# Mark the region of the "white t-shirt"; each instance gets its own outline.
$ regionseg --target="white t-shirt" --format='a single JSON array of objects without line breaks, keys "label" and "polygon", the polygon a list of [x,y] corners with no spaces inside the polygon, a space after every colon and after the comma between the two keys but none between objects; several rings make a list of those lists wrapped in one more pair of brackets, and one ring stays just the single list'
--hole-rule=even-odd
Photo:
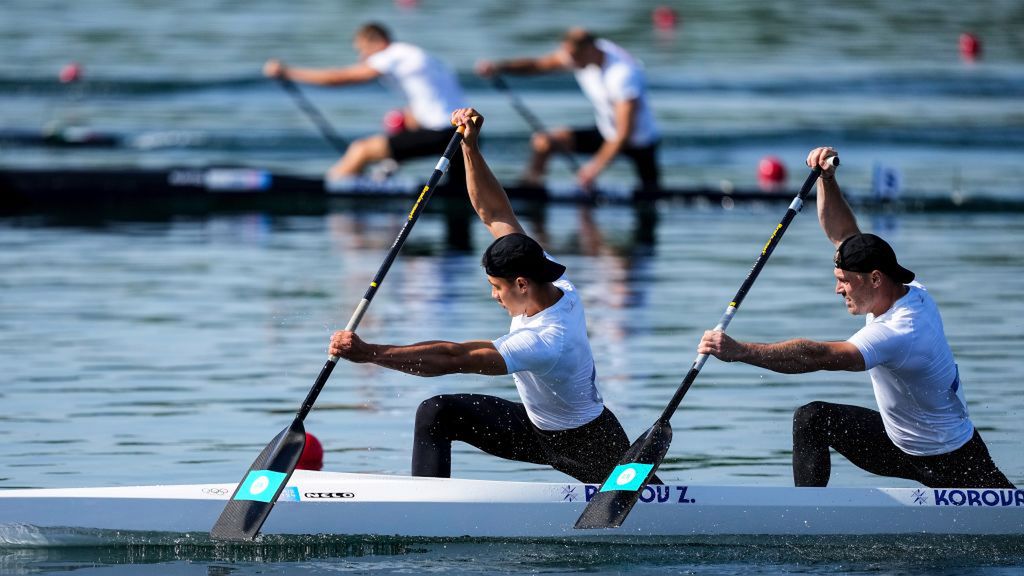
[{"label": "white t-shirt", "polygon": [[450,119],[452,111],[467,106],[465,97],[454,72],[445,64],[418,47],[407,43],[393,42],[387,48],[368,57],[366,61],[367,65],[381,73],[385,83],[396,85],[405,96],[414,117],[420,126],[427,129],[439,130],[451,127]]},{"label": "white t-shirt", "polygon": [[875,396],[888,437],[902,450],[911,455],[928,456],[948,453],[964,445],[973,435],[974,427],[969,417],[958,369],[945,336],[942,321],[936,304],[921,284],[914,282],[908,285],[908,293],[894,303],[890,309],[876,317],[868,313],[865,327],[848,339],[861,351],[872,381]]},{"label": "white t-shirt", "polygon": [[596,368],[588,338],[583,306],[575,287],[563,276],[553,284],[563,292],[562,297],[553,305],[532,316],[519,315],[512,319],[510,333],[494,341],[495,346],[504,359],[531,421],[540,429],[550,431],[573,429],[590,422],[602,413],[604,405],[596,384]]},{"label": "white t-shirt", "polygon": [[646,80],[641,64],[622,48],[606,39],[596,39],[596,46],[604,55],[604,66],[591,65],[575,71],[575,76],[582,90],[595,108],[595,117],[598,130],[606,140],[615,139],[617,132],[615,117],[615,105],[623,101],[637,100],[633,132],[628,143],[634,147],[644,147],[655,143],[659,136],[646,92]]}]

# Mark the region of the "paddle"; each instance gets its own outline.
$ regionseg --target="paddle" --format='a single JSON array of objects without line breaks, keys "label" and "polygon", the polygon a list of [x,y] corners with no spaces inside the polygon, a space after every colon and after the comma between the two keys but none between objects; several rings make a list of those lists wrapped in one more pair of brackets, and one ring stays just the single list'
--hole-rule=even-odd
[{"label": "paddle", "polygon": [[[251,540],[256,536],[295,469],[305,444],[304,421],[340,357],[331,355],[324,365],[291,425],[280,432],[264,449],[252,464],[233,494],[210,533],[212,538],[226,540]],[[419,195],[397,237],[346,326],[346,330],[355,331],[368,307],[438,183],[447,170],[451,159],[461,144],[463,127],[460,127],[452,137],[429,179]]]},{"label": "paddle", "polygon": [[[671,418],[708,358],[708,354],[699,354],[666,408],[654,425],[650,428],[633,443],[588,504],[575,524],[576,529],[610,528],[619,527],[625,519],[664,458],[672,439]],[[802,208],[804,200],[820,174],[820,168],[815,167],[811,172],[774,231],[736,294],[725,310],[715,330],[725,331],[743,300],[795,216]],[[830,159],[832,166],[839,166],[838,156]]]},{"label": "paddle", "polygon": [[275,77],[284,90],[288,92],[298,106],[316,126],[323,137],[338,153],[344,155],[347,149],[347,142],[338,135],[330,124],[317,108],[308,100],[296,84],[281,73]]},{"label": "paddle", "polygon": [[[512,106],[529,125],[534,132],[545,134],[548,132],[541,122],[511,89],[499,74],[494,74],[491,78],[493,85],[500,91],[506,94],[509,99]],[[579,171],[581,167],[573,155],[571,151],[564,147],[559,142],[555,142],[554,147],[562,156],[567,162],[575,174]]]}]

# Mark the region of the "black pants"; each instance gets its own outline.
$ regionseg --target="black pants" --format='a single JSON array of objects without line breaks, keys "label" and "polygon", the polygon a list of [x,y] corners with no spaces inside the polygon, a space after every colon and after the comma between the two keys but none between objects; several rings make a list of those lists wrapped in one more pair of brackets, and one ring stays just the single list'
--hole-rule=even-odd
[{"label": "black pants", "polygon": [[793,441],[793,473],[796,486],[827,486],[831,470],[829,447],[833,448],[861,469],[881,476],[902,478],[917,481],[929,487],[995,488],[1015,488],[992,461],[985,444],[977,430],[969,441],[961,447],[946,454],[931,456],[914,456],[901,451],[887,435],[879,412],[862,407],[816,401],[800,407],[794,414]]},{"label": "black pants", "polygon": [[437,395],[422,402],[416,416],[412,469],[412,476],[451,477],[451,442],[456,441],[466,442],[488,453],[506,459],[548,465],[585,483],[603,482],[629,446],[629,440],[614,414],[606,408],[596,419],[580,427],[562,431],[545,431],[538,428],[529,420],[524,405],[488,395],[468,394]]},{"label": "black pants", "polygon": [[[656,194],[660,189],[660,172],[657,160],[657,142],[643,147],[634,147],[626,146],[619,153],[630,159],[641,182],[641,191],[645,194]],[[603,137],[596,128],[572,130],[573,150],[577,152],[592,154],[598,151],[605,141]]]},{"label": "black pants", "polygon": [[428,156],[441,156],[455,131],[455,127],[438,130],[423,129],[405,130],[388,137],[388,142],[392,157],[396,161],[400,162],[407,159]]},{"label": "black pants", "polygon": [[[397,162],[426,156],[439,158],[444,152],[455,131],[454,127],[449,129],[437,130],[422,129],[402,131],[388,137],[389,146],[392,159]],[[438,189],[450,189],[454,191],[460,191],[465,195],[465,170],[461,147],[456,150],[450,161],[450,167],[438,185]]]}]

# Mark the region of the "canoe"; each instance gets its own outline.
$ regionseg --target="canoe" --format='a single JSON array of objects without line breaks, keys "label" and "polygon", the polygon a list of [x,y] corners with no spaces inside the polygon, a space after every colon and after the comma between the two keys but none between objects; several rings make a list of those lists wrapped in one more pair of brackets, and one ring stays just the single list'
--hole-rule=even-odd
[{"label": "canoe", "polygon": [[[0,212],[9,214],[59,211],[157,210],[179,213],[214,211],[228,209],[269,209],[286,213],[323,212],[333,200],[398,199],[409,203],[419,193],[422,183],[414,180],[361,178],[339,185],[326,185],[321,177],[283,174],[257,168],[239,167],[187,167],[160,169],[116,168],[30,169],[0,168]],[[789,191],[767,192],[756,189],[738,189],[728,186],[698,186],[665,188],[656,194],[643,193],[626,186],[605,186],[593,195],[572,187],[505,186],[509,196],[513,201],[548,203],[570,203],[649,204],[654,201],[669,201],[728,209],[741,204],[766,203],[788,204],[794,194]],[[953,194],[943,195],[906,195],[894,199],[850,196],[850,201],[858,207],[881,211],[1024,211],[1024,199]],[[452,185],[438,187],[435,197],[465,199],[465,191],[460,178],[453,177]]]},{"label": "canoe", "polygon": [[[598,487],[571,482],[552,483],[430,478],[308,471],[296,470],[262,530],[266,534],[303,535],[307,534],[427,537],[518,538],[594,538],[752,535],[852,535],[915,534],[1024,535],[1024,490],[944,488],[802,488],[746,486],[702,486],[674,484],[647,487],[622,528],[575,531],[573,524]],[[186,533],[207,533],[237,485],[230,483],[86,488],[0,490],[0,540],[5,531],[24,531],[24,527]]]}]

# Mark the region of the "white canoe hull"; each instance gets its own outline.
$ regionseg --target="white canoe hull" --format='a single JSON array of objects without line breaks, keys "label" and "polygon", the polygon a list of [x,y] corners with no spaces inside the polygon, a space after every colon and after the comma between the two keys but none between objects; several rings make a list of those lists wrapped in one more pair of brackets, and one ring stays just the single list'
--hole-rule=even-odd
[{"label": "white canoe hull", "polygon": [[[570,483],[531,483],[296,471],[264,526],[263,533],[500,538],[577,538],[641,536],[734,535],[1005,534],[1024,535],[1024,490],[740,487],[666,485],[649,488],[620,529],[579,531],[571,528],[596,487]],[[0,525],[186,533],[209,531],[235,487],[234,483],[189,485],[0,491]]]}]

